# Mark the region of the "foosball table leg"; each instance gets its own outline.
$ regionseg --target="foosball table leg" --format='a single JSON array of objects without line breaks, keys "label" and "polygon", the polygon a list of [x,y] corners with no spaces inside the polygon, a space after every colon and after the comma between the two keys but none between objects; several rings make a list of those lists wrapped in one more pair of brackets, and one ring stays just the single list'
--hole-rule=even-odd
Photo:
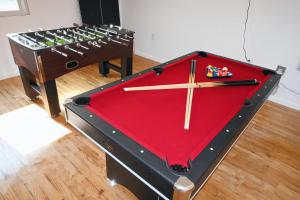
[{"label": "foosball table leg", "polygon": [[56,84],[55,80],[50,80],[44,83],[40,83],[40,87],[41,93],[43,100],[44,106],[45,108],[52,117],[54,117],[58,115],[61,112],[59,102],[57,90]]},{"label": "foosball table leg", "polygon": [[121,78],[123,78],[127,76],[132,75],[132,59],[134,58],[130,57],[126,57],[128,58],[121,58]]},{"label": "foosball table leg", "polygon": [[100,61],[99,64],[99,73],[103,75],[102,76],[106,77],[110,70],[109,71],[108,61]]},{"label": "foosball table leg", "polygon": [[25,67],[19,66],[18,67],[20,74],[24,89],[25,90],[25,94],[32,100],[36,98],[39,94],[39,92],[33,89],[32,85],[37,85],[36,82],[35,76],[27,69]]}]

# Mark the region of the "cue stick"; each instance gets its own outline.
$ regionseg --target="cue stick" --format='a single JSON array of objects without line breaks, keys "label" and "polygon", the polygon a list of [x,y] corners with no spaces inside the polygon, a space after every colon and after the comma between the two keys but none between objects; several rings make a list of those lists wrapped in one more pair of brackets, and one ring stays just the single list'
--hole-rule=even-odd
[{"label": "cue stick", "polygon": [[228,86],[235,86],[252,85],[256,85],[260,84],[260,81],[255,80],[257,79],[252,79],[250,80],[245,80],[229,81],[225,81],[205,82],[188,83],[180,84],[174,84],[158,85],[148,86],[132,87],[128,87],[124,88],[124,91],[134,91],[153,90],[174,89],[178,89],[195,88],[205,88],[209,87]]},{"label": "cue stick", "polygon": [[[185,118],[184,129],[187,130],[189,129],[190,119],[192,103],[193,95],[194,88],[190,87],[188,88],[187,97],[186,105]],[[194,84],[195,80],[196,62],[196,60],[192,60],[191,67],[191,69],[189,77],[189,84]]]}]

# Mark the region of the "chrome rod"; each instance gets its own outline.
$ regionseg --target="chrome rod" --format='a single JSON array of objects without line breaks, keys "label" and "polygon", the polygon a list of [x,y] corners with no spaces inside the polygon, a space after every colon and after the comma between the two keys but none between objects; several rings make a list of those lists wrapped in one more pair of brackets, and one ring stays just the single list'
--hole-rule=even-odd
[{"label": "chrome rod", "polygon": [[32,37],[25,34],[22,34],[21,36],[27,39],[32,41],[33,42],[34,42],[43,47],[47,47],[47,45],[37,40],[38,39],[32,38]]},{"label": "chrome rod", "polygon": [[[126,33],[124,36],[122,34],[120,34],[116,32],[115,32],[117,39],[124,40],[122,41],[130,42],[130,40],[125,39],[127,38],[132,39],[134,38],[130,36],[129,37]],[[114,35],[112,35],[110,34],[106,32],[107,33],[104,33],[100,31],[99,30],[100,33],[105,34],[110,37]],[[104,29],[94,26],[95,30],[93,31],[98,31],[95,29],[99,28],[98,29],[104,30]],[[122,38],[121,35],[122,36],[123,36]],[[126,37],[124,38],[123,38],[123,37]]]},{"label": "chrome rod", "polygon": [[72,48],[67,45],[65,45],[64,48],[71,51],[76,53],[82,56],[84,55],[84,53],[75,49]]},{"label": "chrome rod", "polygon": [[46,34],[48,34],[63,40],[69,42],[67,43],[72,43],[72,41],[62,36],[60,36],[56,33],[53,33],[49,31],[46,31]]},{"label": "chrome rod", "polygon": [[[92,32],[88,31],[78,28],[76,29],[79,30],[85,33],[95,36],[95,37],[104,38],[104,36],[96,34]],[[91,30],[95,32],[97,31],[93,30]],[[102,34],[101,31],[100,33]]]},{"label": "chrome rod", "polygon": [[[92,28],[84,27],[87,29],[91,31],[93,31],[100,34],[107,36],[112,36],[110,34],[96,30],[96,28],[94,29],[90,29]],[[103,35],[102,37],[104,37]]]},{"label": "chrome rod", "polygon": [[55,43],[55,40],[48,37],[37,32],[35,32],[35,35],[39,37],[43,38],[51,42]]},{"label": "chrome rod", "polygon": [[98,43],[108,44],[108,43],[103,41],[100,39],[99,38]]},{"label": "chrome rod", "polygon": [[89,48],[85,46],[80,43],[77,43],[76,46],[79,47],[80,47],[86,50],[89,50]]},{"label": "chrome rod", "polygon": [[111,42],[117,43],[121,45],[128,46],[128,44],[126,43],[121,42],[110,38],[108,38],[108,41],[113,41]]},{"label": "chrome rod", "polygon": [[123,36],[126,38],[133,39],[135,38],[130,36],[126,34]]},{"label": "chrome rod", "polygon": [[59,33],[69,37],[70,38],[74,39],[76,41],[84,41],[84,40],[78,37],[78,38],[71,34],[69,34],[65,31],[59,30],[57,30],[57,33]]},{"label": "chrome rod", "polygon": [[[95,30],[96,32],[96,29],[99,29],[106,32],[106,33],[100,32],[104,34],[109,34],[107,35],[112,36],[111,34],[107,33],[107,32],[113,33],[114,34],[120,36],[120,39],[125,40],[127,39],[125,38],[134,39],[134,37],[132,37],[126,34],[121,34],[116,31],[113,31],[108,29],[104,29],[100,27],[94,26],[93,27]],[[93,29],[88,28],[91,30]],[[124,38],[121,37],[126,37]],[[128,42],[130,42],[129,40]]]},{"label": "chrome rod", "polygon": [[93,39],[94,38],[89,38],[91,37],[85,35],[85,34],[80,33],[74,30],[68,29],[66,30],[82,37],[89,39]]},{"label": "chrome rod", "polygon": [[57,50],[56,48],[52,47],[51,50],[51,52],[54,52],[59,54],[65,57],[67,57],[69,56],[65,53]]},{"label": "chrome rod", "polygon": [[113,30],[101,28],[101,27],[94,26],[94,28],[97,28],[103,31],[115,34],[118,34],[118,32]]},{"label": "chrome rod", "polygon": [[124,38],[119,37],[119,39],[127,42],[129,42],[131,41]]},{"label": "chrome rod", "polygon": [[98,48],[101,48],[100,44],[99,46],[98,43],[96,41],[92,42],[93,41],[89,41],[88,44],[94,46]]}]

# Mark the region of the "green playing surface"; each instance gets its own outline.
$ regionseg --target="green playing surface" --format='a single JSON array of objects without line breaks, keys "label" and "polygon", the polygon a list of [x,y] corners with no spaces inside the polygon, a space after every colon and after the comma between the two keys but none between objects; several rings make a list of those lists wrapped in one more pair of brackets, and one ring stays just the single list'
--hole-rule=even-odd
[{"label": "green playing surface", "polygon": [[[52,47],[58,45],[70,44],[70,42],[65,41],[67,40],[61,39],[56,37],[55,40],[56,42],[55,43],[50,41],[46,41],[43,43],[49,47]],[[80,37],[76,40],[79,41],[86,41],[95,39],[97,36],[97,38],[101,38],[105,37],[105,35],[100,33],[97,33],[95,38],[95,36],[88,35],[90,36],[83,37],[79,36]],[[72,39],[72,42],[75,42],[75,39]]]}]

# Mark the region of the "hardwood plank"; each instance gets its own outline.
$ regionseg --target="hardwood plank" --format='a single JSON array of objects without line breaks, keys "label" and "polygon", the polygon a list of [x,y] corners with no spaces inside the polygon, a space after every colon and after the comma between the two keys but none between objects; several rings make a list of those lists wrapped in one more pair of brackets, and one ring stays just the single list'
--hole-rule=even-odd
[{"label": "hardwood plank", "polygon": [[[269,101],[268,100],[252,121],[238,141],[204,186],[195,199],[217,200],[260,199],[265,200],[269,199],[280,200],[300,199],[300,112]],[[105,156],[96,146],[64,121],[63,112],[55,121],[70,130],[69,134],[62,137],[50,144],[27,155],[22,155],[2,138],[0,138],[0,200],[31,199],[64,199],[68,200],[85,199],[105,199],[109,200],[128,199],[136,200],[136,197],[125,188],[119,185],[111,188],[106,179]],[[119,75],[112,71],[107,78],[98,74],[98,65],[91,65],[63,76],[57,79],[58,92],[61,105],[65,99],[102,85],[119,79]],[[0,117],[19,108],[33,104],[43,107],[40,97],[32,102],[25,96],[19,76],[0,81]],[[135,55],[132,63],[134,72],[140,71],[157,63]],[[117,59],[113,64],[120,64]],[[17,134],[27,134],[21,132]]]}]

